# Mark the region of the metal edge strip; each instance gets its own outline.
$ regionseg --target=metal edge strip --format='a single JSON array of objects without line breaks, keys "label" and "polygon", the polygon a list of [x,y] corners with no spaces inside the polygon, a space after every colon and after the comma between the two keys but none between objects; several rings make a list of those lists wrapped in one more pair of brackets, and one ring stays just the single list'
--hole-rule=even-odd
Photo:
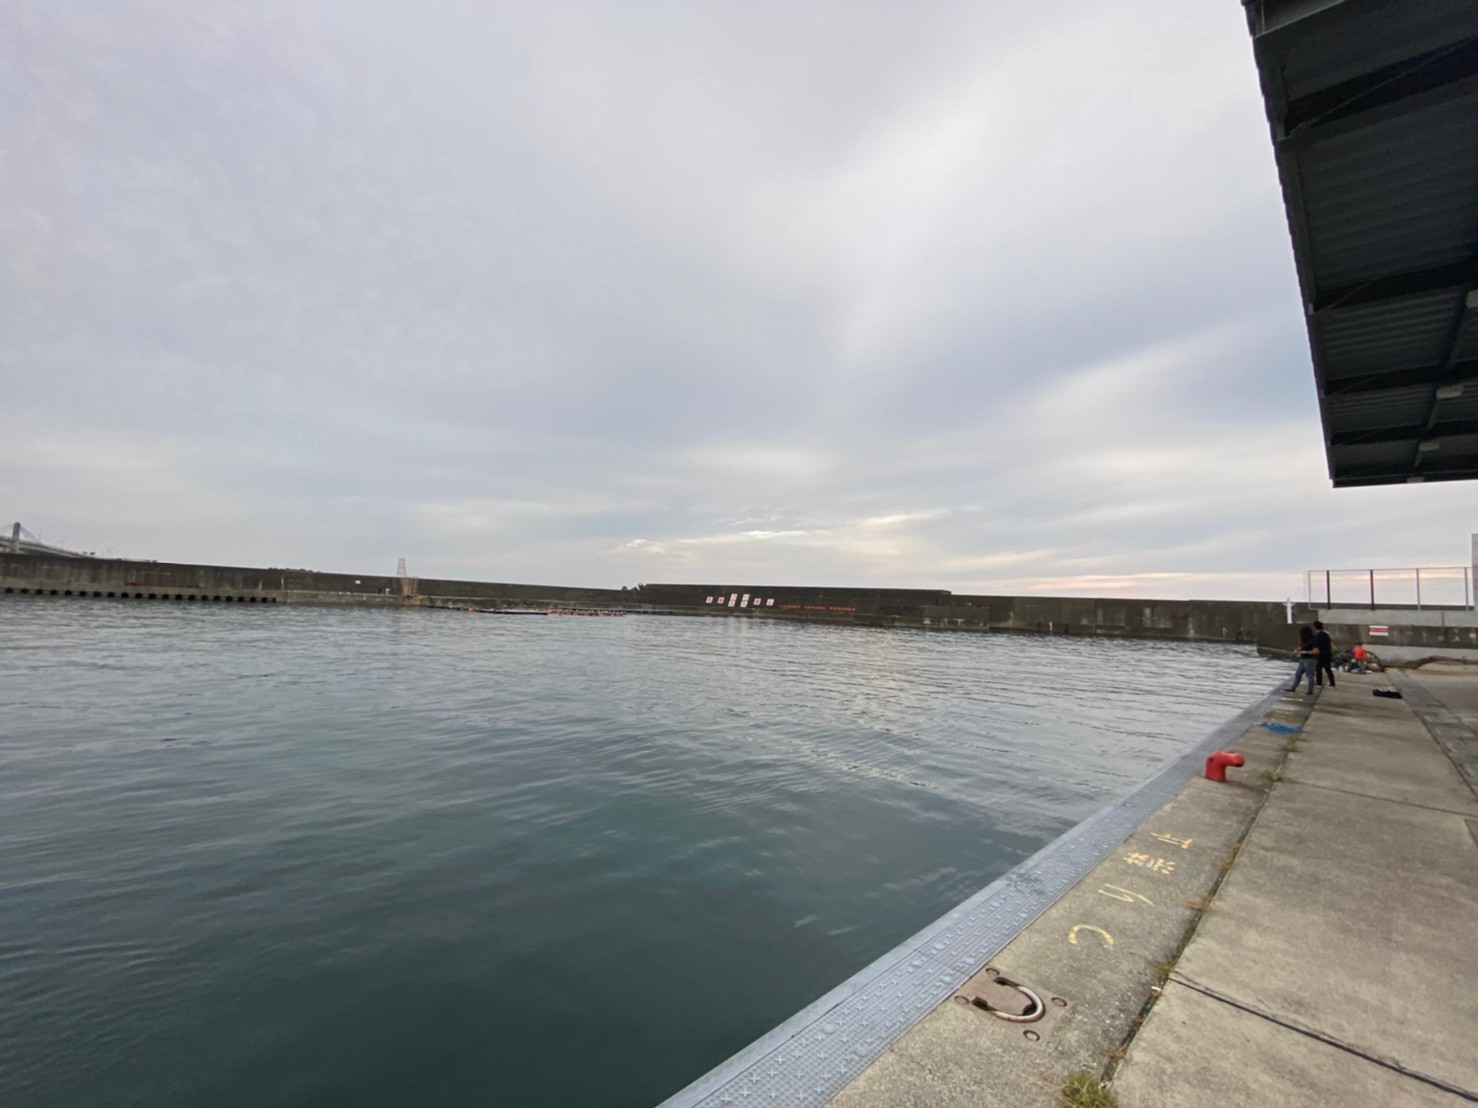
[{"label": "metal edge strip", "polygon": [[1035,920],[1186,785],[1209,752],[1242,734],[1277,704],[1285,689],[1278,687],[1166,763],[1135,789],[1102,809],[740,1051],[663,1102],[657,1108],[727,1108],[732,1105],[785,1105],[789,1108],[819,1108],[844,1088],[985,963]]}]

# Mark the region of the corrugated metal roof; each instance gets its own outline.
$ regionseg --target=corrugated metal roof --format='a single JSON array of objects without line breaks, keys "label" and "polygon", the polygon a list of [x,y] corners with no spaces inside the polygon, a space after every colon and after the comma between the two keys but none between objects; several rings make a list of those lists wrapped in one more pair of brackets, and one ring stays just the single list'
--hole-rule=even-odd
[{"label": "corrugated metal roof", "polygon": [[1466,315],[1456,346],[1457,360],[1469,360],[1478,358],[1478,312],[1471,312]]},{"label": "corrugated metal roof", "polygon": [[1478,3],[1469,0],[1244,0],[1272,132],[1304,302],[1331,477],[1336,486],[1478,477]]},{"label": "corrugated metal roof", "polygon": [[1343,435],[1384,430],[1389,427],[1407,427],[1421,424],[1425,420],[1430,402],[1430,390],[1427,386],[1388,390],[1378,395],[1357,393],[1347,397],[1335,395],[1329,399],[1328,407],[1331,418],[1337,421]]},{"label": "corrugated metal roof", "polygon": [[1265,25],[1278,29],[1283,22],[1319,18],[1323,21],[1317,34],[1305,36],[1297,53],[1287,57],[1283,62],[1284,84],[1290,98],[1300,99],[1451,43],[1453,25],[1471,12],[1471,0],[1378,0],[1374,3],[1336,2],[1315,4],[1305,2],[1247,5],[1263,9],[1269,17]]},{"label": "corrugated metal roof", "polygon": [[1312,331],[1324,354],[1326,380],[1331,382],[1378,373],[1387,365],[1427,365],[1439,362],[1446,356],[1452,340],[1452,320],[1462,300],[1461,292],[1445,292],[1321,311],[1311,322]]}]

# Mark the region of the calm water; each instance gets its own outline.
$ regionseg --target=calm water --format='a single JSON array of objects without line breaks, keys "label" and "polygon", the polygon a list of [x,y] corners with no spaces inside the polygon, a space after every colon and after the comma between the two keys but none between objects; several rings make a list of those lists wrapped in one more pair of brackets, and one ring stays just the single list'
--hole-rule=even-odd
[{"label": "calm water", "polygon": [[1246,650],[1197,645],[842,629],[735,620],[505,618],[448,612],[224,608],[7,597],[0,605],[0,1104],[19,1105],[311,1105],[648,1106],[665,1097],[998,876],[1287,676]]}]

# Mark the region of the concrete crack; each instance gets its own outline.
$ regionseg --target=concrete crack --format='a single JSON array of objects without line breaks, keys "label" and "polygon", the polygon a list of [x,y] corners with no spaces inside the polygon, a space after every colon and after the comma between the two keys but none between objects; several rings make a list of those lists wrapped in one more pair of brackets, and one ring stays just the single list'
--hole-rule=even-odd
[{"label": "concrete crack", "polygon": [[1452,815],[1462,818],[1473,819],[1473,812],[1425,804],[1366,793],[1337,786],[1304,780],[1301,778],[1291,783],[1306,787],[1338,792],[1347,795],[1384,803],[1388,803]]},{"label": "concrete crack", "polygon": [[1394,1060],[1375,1055],[1316,1030],[1242,1002],[1216,990],[1193,981],[1176,972],[1172,972],[1169,981],[1219,1002],[1370,1062],[1374,1064],[1452,1094],[1472,1103],[1478,1103],[1478,1093],[1411,1069]]}]

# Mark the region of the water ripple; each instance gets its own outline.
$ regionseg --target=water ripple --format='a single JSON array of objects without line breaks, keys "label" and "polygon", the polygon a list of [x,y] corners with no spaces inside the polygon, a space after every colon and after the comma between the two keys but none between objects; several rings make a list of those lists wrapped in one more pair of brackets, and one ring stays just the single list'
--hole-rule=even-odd
[{"label": "water ripple", "polygon": [[1189,644],[842,629],[734,619],[514,620],[447,612],[197,608],[7,597],[0,615],[0,985],[0,1083],[9,1104],[110,1105],[652,1104],[731,1053],[1144,777],[1282,677],[1246,650]]}]

